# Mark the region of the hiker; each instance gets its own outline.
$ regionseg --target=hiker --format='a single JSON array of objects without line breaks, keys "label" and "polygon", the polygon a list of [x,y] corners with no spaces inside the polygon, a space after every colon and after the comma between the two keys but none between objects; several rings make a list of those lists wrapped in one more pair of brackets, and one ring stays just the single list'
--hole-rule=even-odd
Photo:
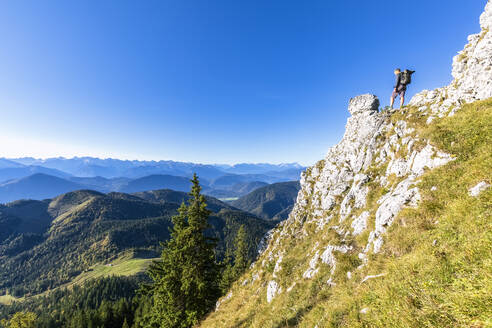
[{"label": "hiker", "polygon": [[390,106],[392,110],[394,102],[394,101],[397,96],[400,96],[400,109],[403,107],[406,89],[407,89],[407,85],[411,83],[411,75],[416,71],[407,70],[406,68],[406,70],[402,72],[398,67],[397,69],[395,69],[394,73],[396,77],[396,81],[393,92],[391,97]]}]

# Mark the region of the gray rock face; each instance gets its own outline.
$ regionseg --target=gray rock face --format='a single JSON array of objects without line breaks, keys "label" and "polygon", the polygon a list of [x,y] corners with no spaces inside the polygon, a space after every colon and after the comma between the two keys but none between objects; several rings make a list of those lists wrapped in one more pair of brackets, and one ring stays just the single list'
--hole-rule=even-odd
[{"label": "gray rock face", "polygon": [[353,220],[351,226],[353,229],[352,235],[358,235],[362,233],[367,227],[367,221],[370,215],[370,212],[366,211],[362,212],[357,218]]},{"label": "gray rock face", "polygon": [[378,111],[379,105],[379,101],[377,97],[374,95],[366,94],[364,95],[358,96],[350,100],[348,109],[351,115],[355,115],[355,114],[367,111]]},{"label": "gray rock face", "polygon": [[278,284],[277,282],[272,280],[268,283],[267,294],[267,302],[270,303],[277,294],[281,292],[281,288]]},{"label": "gray rock face", "polygon": [[215,311],[218,311],[220,307],[221,304],[232,298],[232,292],[229,292],[226,296],[217,301],[216,304]]},{"label": "gray rock face", "polygon": [[[399,183],[393,191],[381,197],[378,201],[379,206],[376,212],[375,228],[370,235],[364,253],[367,253],[370,249],[371,243],[373,246],[373,252],[378,253],[383,243],[382,235],[385,233],[387,228],[392,225],[393,221],[399,212],[406,206],[416,206],[420,198],[420,196],[418,188],[411,185],[414,183],[415,177],[411,176]],[[365,258],[364,256],[360,256],[361,258]]]},{"label": "gray rock face", "polygon": [[311,260],[310,260],[308,269],[303,273],[303,278],[307,279],[311,279],[316,275],[319,270],[318,263],[321,258],[321,263],[328,265],[332,274],[333,274],[336,268],[336,260],[334,252],[346,253],[352,249],[351,247],[345,245],[339,246],[327,245],[321,255],[318,249]]}]

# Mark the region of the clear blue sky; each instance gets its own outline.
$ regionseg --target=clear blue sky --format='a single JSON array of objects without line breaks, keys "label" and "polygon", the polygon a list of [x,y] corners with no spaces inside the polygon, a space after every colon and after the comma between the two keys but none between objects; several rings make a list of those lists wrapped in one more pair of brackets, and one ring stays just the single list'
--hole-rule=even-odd
[{"label": "clear blue sky", "polygon": [[466,35],[479,32],[478,20],[486,0],[416,0],[288,1],[284,0],[212,1],[199,0],[147,1],[0,1],[0,157],[34,156],[39,157],[84,155],[136,159],[158,159],[214,163],[259,162],[299,162],[307,165],[323,157],[327,150],[341,138],[348,113],[346,108],[349,98],[362,93],[373,93],[379,96],[383,105],[387,105],[394,77],[392,72],[395,67],[411,68],[417,71],[408,93],[449,84],[452,56],[466,44]]}]

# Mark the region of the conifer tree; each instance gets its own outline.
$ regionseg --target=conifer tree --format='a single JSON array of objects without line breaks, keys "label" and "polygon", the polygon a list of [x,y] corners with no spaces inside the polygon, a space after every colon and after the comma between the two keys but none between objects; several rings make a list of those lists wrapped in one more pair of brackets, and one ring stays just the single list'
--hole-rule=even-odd
[{"label": "conifer tree", "polygon": [[235,274],[233,263],[233,257],[232,257],[230,248],[227,248],[226,251],[225,257],[222,263],[222,273],[221,277],[220,284],[221,293],[224,294],[226,293],[232,284],[236,279]]},{"label": "conifer tree", "polygon": [[232,259],[231,253],[229,249],[227,249],[224,264],[223,263],[224,268],[222,274],[220,285],[222,294],[225,294],[232,284],[235,281],[243,274],[250,264],[248,249],[247,238],[246,231],[244,225],[241,225],[236,234],[234,241],[234,258]]},{"label": "conifer tree", "polygon": [[188,328],[196,324],[214,305],[220,294],[219,285],[219,267],[216,261],[215,252],[217,240],[206,236],[205,232],[209,228],[208,219],[210,212],[206,208],[205,198],[201,193],[201,188],[196,174],[193,175],[190,197],[187,204],[183,203],[178,211],[178,215],[172,218],[171,238],[163,244],[164,248],[161,256],[161,260],[153,263],[149,269],[149,274],[154,283],[148,287],[153,299],[150,322],[150,327],[175,328]]},{"label": "conifer tree", "polygon": [[235,240],[234,264],[234,270],[235,278],[238,279],[243,272],[247,269],[250,264],[248,253],[248,248],[246,232],[244,225],[241,225],[237,233]]}]

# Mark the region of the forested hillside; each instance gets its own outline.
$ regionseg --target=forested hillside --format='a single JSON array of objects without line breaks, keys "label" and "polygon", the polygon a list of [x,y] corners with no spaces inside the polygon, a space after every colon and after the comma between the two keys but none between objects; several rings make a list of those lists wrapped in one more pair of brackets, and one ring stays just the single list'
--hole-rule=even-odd
[{"label": "forested hillside", "polygon": [[[70,289],[58,289],[47,294],[33,299],[28,299],[8,307],[0,307],[0,317],[10,317],[16,313],[21,314],[25,318],[32,318],[30,325],[23,327],[38,328],[45,328],[50,327],[54,328],[71,327],[77,328],[98,327],[118,328],[125,327],[131,327],[135,320],[139,320],[138,316],[134,318],[144,305],[141,299],[135,295],[142,277],[107,277],[94,280],[90,280],[81,285],[77,285]],[[27,315],[32,312],[32,316]]]},{"label": "forested hillside", "polygon": [[290,182],[275,183],[255,190],[248,194],[230,203],[236,207],[243,210],[265,219],[274,219],[283,220],[287,218],[291,211],[295,203],[300,187],[299,181],[292,181]]},{"label": "forested hillside", "polygon": [[[82,190],[61,195],[53,199],[44,201],[18,201],[0,207],[0,258],[2,265],[0,269],[0,295],[7,293],[16,297],[35,295],[77,281],[81,281],[104,274],[118,274],[122,271],[133,273],[143,270],[150,259],[158,256],[161,249],[159,243],[169,238],[170,218],[175,215],[182,201],[188,198],[186,193],[167,190],[132,194],[116,193],[105,194]],[[244,225],[247,232],[251,259],[255,256],[256,246],[265,233],[274,226],[274,222],[267,222],[250,214],[236,209],[211,197],[207,197],[212,214],[209,220],[212,227],[207,233],[219,239],[219,244],[217,248],[219,259],[225,254],[225,250],[230,246],[240,225]]]}]

